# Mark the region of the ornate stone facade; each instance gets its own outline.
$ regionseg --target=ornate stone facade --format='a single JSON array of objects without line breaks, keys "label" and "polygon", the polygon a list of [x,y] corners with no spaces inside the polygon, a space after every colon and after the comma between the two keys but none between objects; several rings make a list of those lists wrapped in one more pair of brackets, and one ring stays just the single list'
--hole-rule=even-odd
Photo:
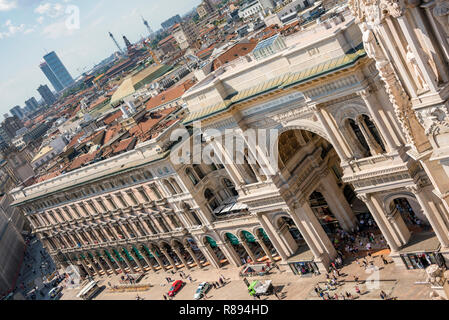
[{"label": "ornate stone facade", "polygon": [[[446,133],[448,84],[447,45],[433,40],[447,38],[447,33],[434,20],[427,26],[440,2],[369,0],[349,2],[356,20],[345,12],[345,21],[331,27],[315,26],[301,34],[305,40],[263,60],[226,66],[212,74],[185,93],[183,97],[191,113],[183,125],[189,129],[195,120],[200,121],[204,132],[156,154],[154,146],[169,145],[160,140],[142,145],[116,159],[104,161],[13,193],[15,204],[21,208],[56,260],[61,264],[75,263],[83,266],[87,273],[103,273],[201,267],[208,264],[218,268],[228,263],[237,267],[246,261],[268,259],[291,267],[292,272],[301,273],[305,264],[312,272],[327,269],[337,253],[332,241],[337,229],[352,231],[360,220],[372,217],[396,263],[412,267],[410,254],[428,254],[442,264],[449,255],[449,180],[446,174]],[[276,129],[280,134],[274,145],[279,153],[277,171],[258,145],[248,140],[241,132],[250,129]],[[188,160],[201,155],[194,151],[184,156],[184,162],[174,163],[170,155],[177,154],[192,138],[211,148],[215,156],[211,163],[189,164]],[[218,140],[206,135],[207,128],[244,140],[243,162],[233,161],[235,155]],[[413,65],[406,63],[408,44],[426,85],[416,82]],[[424,37],[418,37],[412,26],[423,27]],[[423,52],[429,52],[433,63],[425,63]],[[312,47],[320,49],[312,57],[308,53]]]}]

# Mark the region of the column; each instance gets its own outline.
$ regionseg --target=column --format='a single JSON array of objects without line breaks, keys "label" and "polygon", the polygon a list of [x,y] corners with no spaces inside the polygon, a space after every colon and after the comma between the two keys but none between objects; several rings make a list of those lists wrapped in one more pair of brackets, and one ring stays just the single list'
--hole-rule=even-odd
[{"label": "column", "polygon": [[134,252],[133,248],[131,248],[128,250],[130,254],[134,259],[136,263],[140,269],[142,273],[145,273],[145,270],[143,266],[139,260],[139,259],[138,255]]},{"label": "column", "polygon": [[115,226],[111,223],[109,224],[108,224],[111,231],[115,236],[117,240],[123,239],[122,238],[121,234],[120,236],[119,234],[115,228]]},{"label": "column", "polygon": [[380,105],[373,93],[370,94],[366,91],[362,91],[358,93],[364,101],[375,123],[377,128],[379,129],[380,133],[385,140],[390,152],[394,151],[398,148],[391,135],[395,131],[391,127],[387,130],[387,119],[382,119],[379,113]]},{"label": "column", "polygon": [[393,252],[397,252],[399,250],[399,246],[393,236],[389,228],[386,224],[382,216],[382,213],[377,210],[372,200],[372,196],[369,194],[358,194],[357,197],[364,202],[374,219],[376,223],[381,231],[387,242]]},{"label": "column", "polygon": [[90,264],[94,270],[97,275],[100,276],[101,276],[101,274],[99,270],[96,266],[94,262],[90,257],[88,253],[86,253],[86,259]]},{"label": "column", "polygon": [[357,117],[356,122],[359,127],[361,132],[365,139],[367,143],[372,155],[376,155],[384,153],[383,152],[381,146],[377,143],[371,134],[364,121],[362,117],[360,116],[361,117]]},{"label": "column", "polygon": [[137,217],[137,219],[140,223],[141,227],[146,231],[148,235],[152,235],[152,232],[151,231],[141,217]]},{"label": "column", "polygon": [[138,249],[139,252],[143,258],[150,269],[154,272],[156,272],[156,269],[155,271],[154,267],[151,262],[151,258],[147,256],[147,253],[145,249]]},{"label": "column", "polygon": [[191,247],[190,248],[188,244],[187,246],[185,246],[186,251],[189,253],[199,268],[203,268],[203,267],[199,260],[194,252]]},{"label": "column", "polygon": [[120,254],[128,267],[130,270],[130,272],[135,272],[134,267],[133,267],[131,262],[128,257],[123,251],[123,249],[120,253]]},{"label": "column", "polygon": [[424,56],[423,51],[420,47],[412,27],[407,20],[406,16],[402,15],[396,19],[400,26],[410,48],[414,55],[417,63],[424,77],[424,79],[430,89],[434,92],[438,90],[438,83],[437,85],[435,74],[426,60]]},{"label": "column", "polygon": [[229,239],[226,239],[224,243],[218,243],[217,241],[217,245],[219,246],[223,253],[227,252],[226,256],[228,257],[228,261],[238,267],[242,265],[242,262],[239,256],[235,250],[233,246],[230,242]]},{"label": "column", "polygon": [[355,227],[356,223],[356,218],[353,212],[342,191],[329,171],[327,171],[326,176],[322,177],[320,186],[320,190],[322,193],[331,210],[335,215],[343,229],[349,231]]},{"label": "column", "polygon": [[225,149],[220,143],[214,140],[212,143],[214,148],[218,151],[217,153],[230,176],[234,183],[236,187],[236,189],[238,189],[243,185],[245,184],[245,181],[243,177],[238,169],[235,165],[234,162]]},{"label": "column", "polygon": [[258,244],[259,244],[266,255],[270,260],[271,262],[275,262],[273,257],[270,251],[265,243],[264,244],[263,238],[256,237],[257,239]]},{"label": "column", "polygon": [[80,261],[86,271],[90,277],[93,277],[93,275],[91,271],[85,262],[84,259],[83,260],[80,256]]},{"label": "column", "polygon": [[268,222],[264,220],[269,218],[264,215],[265,214],[258,214],[258,219],[264,230],[268,236],[271,242],[280,256],[281,256],[282,260],[285,261],[287,260],[287,257],[284,251],[282,250],[278,240],[270,228],[269,229]]},{"label": "column", "polygon": [[335,133],[337,131],[336,128],[331,128],[330,124],[327,121],[323,110],[320,108],[316,106],[314,112],[315,116],[317,117],[324,128],[331,143],[342,162],[343,163],[345,163],[349,161],[347,154],[350,154],[350,152],[346,153],[344,150],[344,143],[343,139],[340,139],[341,143],[339,143],[339,139],[337,137]]},{"label": "column", "polygon": [[198,245],[199,248],[204,248],[203,254],[204,254],[209,261],[212,266],[218,269],[219,269],[221,264],[217,256],[213,250],[210,246],[209,242],[208,244],[204,245]]},{"label": "column", "polygon": [[174,261],[165,248],[160,248],[160,250],[167,259],[172,266],[174,271],[176,271],[178,269]]},{"label": "column", "polygon": [[[418,186],[406,186],[407,190],[408,190],[414,194],[425,214],[431,225],[434,232],[439,240],[442,247],[445,248],[449,247],[449,237],[448,239],[449,231],[446,226],[433,202],[428,200],[424,190]],[[433,209],[430,207],[433,206]]]},{"label": "column", "polygon": [[190,267],[187,262],[184,258],[180,249],[181,248],[175,247],[173,247],[173,250],[184,265],[187,268],[185,269],[190,269]]},{"label": "column", "polygon": [[[124,275],[125,274],[127,273],[124,267],[123,266],[122,262],[120,260],[119,256],[120,256],[122,255],[118,254],[120,255],[115,257],[116,258],[114,258],[117,264],[122,271]],[[114,252],[112,249],[111,252]],[[117,250],[116,250],[117,252],[119,251]],[[111,254],[114,255],[114,254],[115,253]]]},{"label": "column", "polygon": [[94,255],[94,257],[104,272],[107,277],[109,274],[107,269],[104,265],[104,264],[101,260],[103,259]]},{"label": "column", "polygon": [[253,262],[253,263],[257,263],[257,259],[256,257],[249,246],[246,242],[246,241],[243,237],[239,239],[241,241],[242,245],[249,256]]},{"label": "column", "polygon": [[161,258],[156,255],[156,249],[155,251],[153,247],[151,250],[149,247],[150,252],[156,260],[157,261],[161,268],[161,270],[165,271],[167,270],[163,263]]},{"label": "column", "polygon": [[108,256],[106,255],[104,258],[104,259],[109,267],[113,272],[113,273],[117,275],[118,273],[114,266],[113,267],[113,263],[110,261]]}]

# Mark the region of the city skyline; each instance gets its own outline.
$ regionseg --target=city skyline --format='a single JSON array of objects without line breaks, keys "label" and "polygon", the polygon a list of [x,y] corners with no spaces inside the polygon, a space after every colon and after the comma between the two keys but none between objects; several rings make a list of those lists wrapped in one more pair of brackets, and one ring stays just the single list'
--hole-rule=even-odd
[{"label": "city skyline", "polygon": [[[1,68],[0,81],[0,93],[4,97],[3,102],[0,106],[0,111],[3,115],[16,105],[23,107],[26,100],[32,97],[40,98],[36,88],[43,83],[53,87],[39,68],[43,55],[55,50],[69,72],[75,79],[118,50],[108,36],[109,31],[120,38],[125,34],[132,43],[140,40],[141,36],[147,37],[148,32],[141,19],[142,14],[154,30],[160,29],[160,23],[176,14],[184,14],[200,3],[200,0],[193,0],[185,1],[173,0],[169,3],[160,3],[153,1],[133,0],[132,5],[114,0],[114,5],[107,5],[105,0],[93,2],[82,0],[76,2],[68,0],[56,1],[0,0],[0,45],[3,49],[0,53]],[[67,28],[70,24],[76,25],[74,6],[79,9],[79,30],[75,27]]]}]

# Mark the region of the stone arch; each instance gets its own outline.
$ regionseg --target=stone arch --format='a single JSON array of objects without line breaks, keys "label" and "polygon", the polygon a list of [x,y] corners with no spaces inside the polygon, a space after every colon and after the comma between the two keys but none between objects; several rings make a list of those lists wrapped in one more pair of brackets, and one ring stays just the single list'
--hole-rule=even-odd
[{"label": "stone arch", "polygon": [[408,202],[412,209],[414,214],[420,219],[429,225],[429,222],[421,206],[415,196],[412,192],[404,191],[400,191],[391,193],[383,197],[382,202],[383,210],[388,214],[392,213],[391,207],[394,201],[398,199],[402,199],[405,198]]},{"label": "stone arch", "polygon": [[346,119],[351,119],[355,120],[359,116],[362,114],[365,114],[371,117],[370,113],[368,109],[363,102],[357,103],[358,102],[344,103],[345,102],[333,106],[333,110],[338,110],[332,113],[338,127],[340,127]]},{"label": "stone arch", "polygon": [[[329,142],[330,142],[329,138],[324,128],[317,122],[309,120],[303,119],[297,119],[286,123],[278,130],[279,136],[283,133],[292,130],[303,130],[312,132],[318,135]],[[278,147],[277,144],[276,142],[276,147]]]}]

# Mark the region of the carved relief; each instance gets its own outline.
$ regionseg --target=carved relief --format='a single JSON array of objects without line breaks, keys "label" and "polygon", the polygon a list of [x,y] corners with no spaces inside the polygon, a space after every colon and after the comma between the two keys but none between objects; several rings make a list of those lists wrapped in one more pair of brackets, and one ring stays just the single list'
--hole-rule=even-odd
[{"label": "carved relief", "polygon": [[446,120],[449,118],[449,111],[445,105],[440,107],[433,107],[422,110],[418,112],[418,119],[424,128],[426,135],[433,136],[443,133],[449,132],[449,121]]},{"label": "carved relief", "polygon": [[365,22],[372,26],[379,25],[387,16],[391,16],[395,18],[400,17],[404,13],[405,5],[404,0],[349,0],[348,3],[352,13],[360,22]]}]

